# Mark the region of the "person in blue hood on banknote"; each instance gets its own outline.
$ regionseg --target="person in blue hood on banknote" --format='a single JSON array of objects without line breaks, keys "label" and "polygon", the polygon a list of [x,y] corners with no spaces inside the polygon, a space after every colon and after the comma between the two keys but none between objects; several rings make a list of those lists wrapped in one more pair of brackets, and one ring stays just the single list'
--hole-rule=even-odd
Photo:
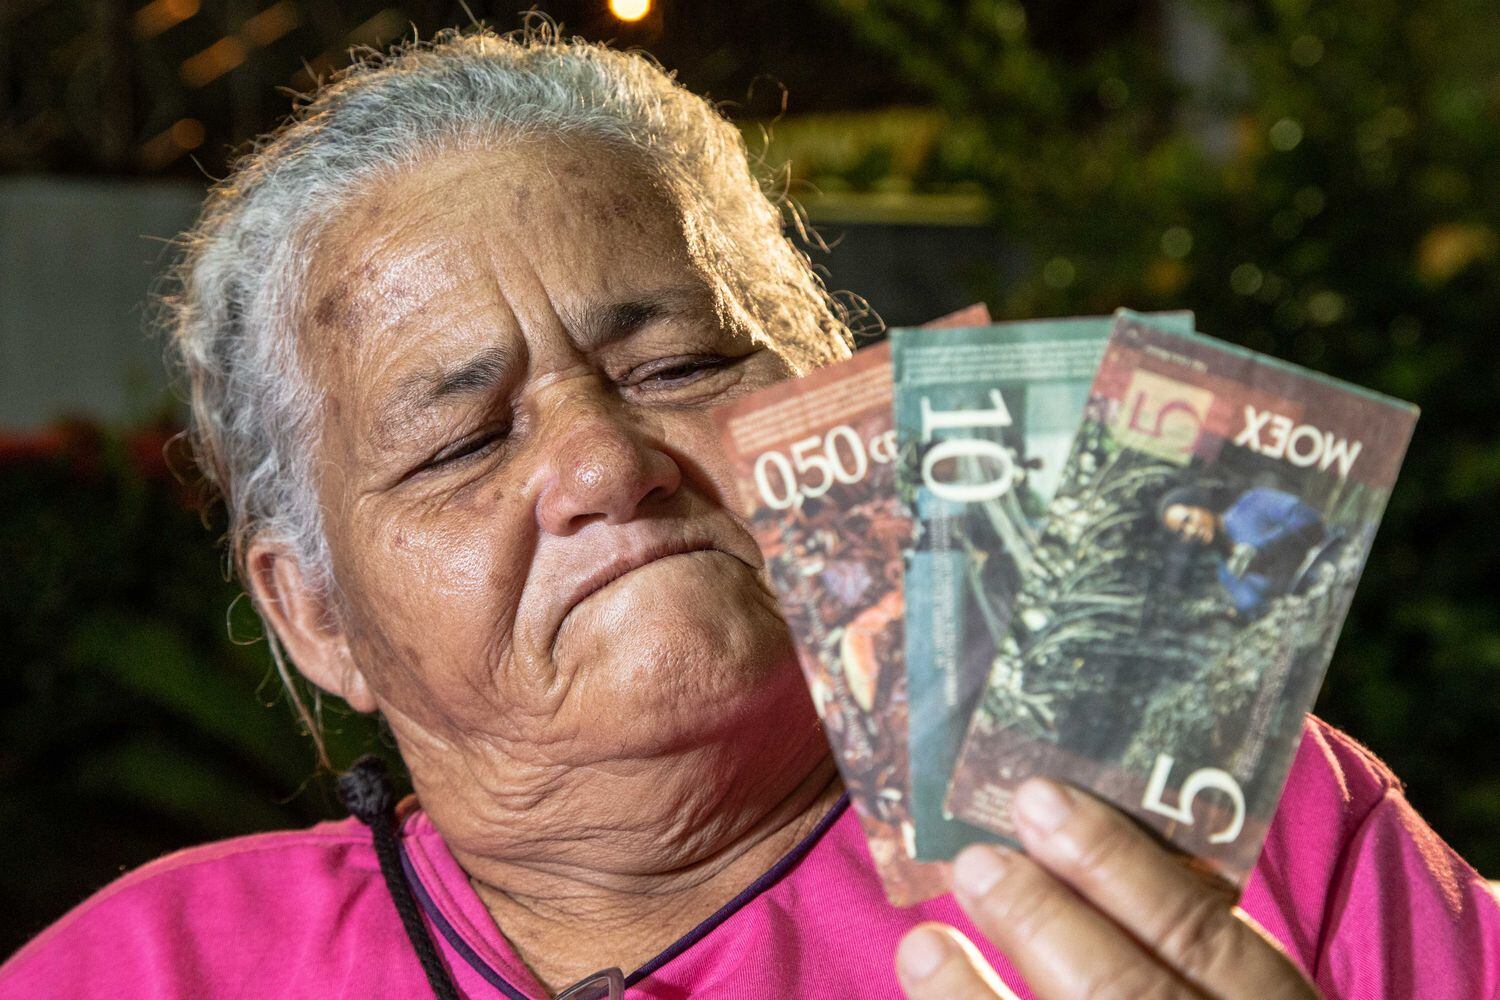
[{"label": "person in blue hood on banknote", "polygon": [[1312,563],[1318,562],[1331,536],[1319,512],[1295,495],[1270,487],[1254,487],[1243,492],[1227,506],[1217,502],[1213,491],[1200,486],[1185,486],[1167,492],[1157,504],[1158,519],[1167,530],[1187,543],[1209,547],[1217,559],[1217,576],[1231,602],[1236,617],[1252,621],[1265,614],[1274,598],[1294,591]]}]

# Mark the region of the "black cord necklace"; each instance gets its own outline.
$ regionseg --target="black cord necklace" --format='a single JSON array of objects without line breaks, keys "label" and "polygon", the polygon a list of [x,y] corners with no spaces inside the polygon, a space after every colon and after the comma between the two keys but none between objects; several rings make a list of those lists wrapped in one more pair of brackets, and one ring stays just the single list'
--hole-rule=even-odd
[{"label": "black cord necklace", "polygon": [[385,884],[398,912],[405,931],[437,1000],[461,1000],[455,984],[441,958],[419,911],[401,863],[396,841],[394,813],[395,795],[385,764],[379,757],[368,755],[359,759],[338,781],[338,794],[346,808],[372,831],[375,850]]},{"label": "black cord necklace", "polygon": [[[404,929],[437,1000],[461,1000],[456,985],[444,963],[422,918],[400,859],[395,832],[395,794],[385,763],[376,755],[366,755],[355,762],[349,771],[338,778],[338,794],[345,807],[372,831],[374,845],[384,882],[399,914]],[[609,968],[589,976],[559,993],[554,1000],[620,1000],[625,987],[624,978],[619,968]]]}]

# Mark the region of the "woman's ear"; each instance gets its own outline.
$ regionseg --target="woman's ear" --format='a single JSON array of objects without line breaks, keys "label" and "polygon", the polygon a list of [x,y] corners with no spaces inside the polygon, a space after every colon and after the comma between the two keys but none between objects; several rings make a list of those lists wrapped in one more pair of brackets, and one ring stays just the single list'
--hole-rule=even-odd
[{"label": "woman's ear", "polygon": [[350,652],[347,636],[326,597],[309,586],[296,555],[284,543],[256,538],[245,552],[248,583],[257,606],[300,672],[311,683],[344,699],[355,711],[374,712],[377,706],[368,684]]}]

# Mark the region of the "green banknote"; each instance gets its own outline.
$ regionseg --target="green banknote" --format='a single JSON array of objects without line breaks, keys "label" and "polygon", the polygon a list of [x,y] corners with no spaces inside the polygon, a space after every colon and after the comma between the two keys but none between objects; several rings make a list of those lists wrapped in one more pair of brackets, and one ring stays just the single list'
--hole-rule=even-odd
[{"label": "green banknote", "polygon": [[[1038,570],[1040,524],[1059,482],[1111,325],[1108,317],[1033,321],[946,330],[894,329],[892,335],[898,456],[895,486],[913,522],[912,543],[906,554],[906,659],[909,694],[911,811],[915,827],[914,853],[919,860],[947,860],[969,842],[1005,838],[944,814],[943,801],[964,731],[1010,625],[1011,606],[1024,577]],[[1164,325],[1191,331],[1192,313],[1172,313],[1157,318]]]}]

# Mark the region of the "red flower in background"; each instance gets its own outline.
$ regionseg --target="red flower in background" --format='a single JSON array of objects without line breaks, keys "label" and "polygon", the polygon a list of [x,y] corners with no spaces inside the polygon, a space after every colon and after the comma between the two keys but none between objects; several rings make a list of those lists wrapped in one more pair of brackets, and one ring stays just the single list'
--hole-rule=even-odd
[{"label": "red flower in background", "polygon": [[40,430],[0,432],[0,475],[14,475],[37,465],[65,466],[79,481],[93,482],[108,474],[111,464],[121,473],[167,489],[181,506],[195,510],[204,507],[207,493],[180,428],[170,421],[158,421],[117,435],[97,425],[83,420],[65,420]]},{"label": "red flower in background", "polygon": [[56,458],[65,451],[66,439],[59,428],[50,428],[42,431],[21,433],[13,432],[0,432],[0,468],[15,463]]}]

